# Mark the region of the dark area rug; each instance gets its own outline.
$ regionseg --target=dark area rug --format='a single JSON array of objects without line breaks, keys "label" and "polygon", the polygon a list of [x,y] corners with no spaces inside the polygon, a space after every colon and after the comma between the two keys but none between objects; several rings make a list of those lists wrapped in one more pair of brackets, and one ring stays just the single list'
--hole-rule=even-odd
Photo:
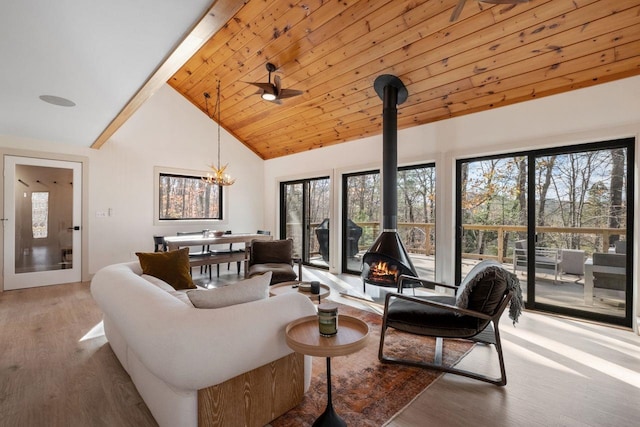
[{"label": "dark area rug", "polygon": [[[333,397],[333,404],[336,411],[346,422],[348,426],[381,426],[413,400],[419,394],[442,374],[441,372],[400,365],[382,364],[377,357],[382,319],[380,315],[339,304],[339,313],[359,318],[369,324],[369,340],[365,348],[351,355],[332,358],[331,362]],[[311,386],[300,405],[270,423],[272,427],[311,426],[315,420],[325,409],[327,403],[326,358],[314,357],[313,362]],[[384,354],[394,354],[410,357],[420,357],[431,360],[434,354],[435,339],[399,333],[388,328]],[[474,345],[468,341],[460,340],[446,340],[444,344],[444,364],[455,365]]]}]

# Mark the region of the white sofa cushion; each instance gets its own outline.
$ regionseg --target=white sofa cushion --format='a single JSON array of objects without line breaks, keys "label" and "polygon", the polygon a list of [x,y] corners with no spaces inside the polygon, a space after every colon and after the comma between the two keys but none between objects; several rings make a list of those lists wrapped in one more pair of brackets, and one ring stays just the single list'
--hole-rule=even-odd
[{"label": "white sofa cushion", "polygon": [[194,307],[190,300],[185,291],[186,290],[176,290],[170,285],[161,279],[157,278],[157,277],[145,274],[142,274],[141,277],[163,290],[172,295],[189,306]]},{"label": "white sofa cushion", "polygon": [[193,290],[187,291],[187,295],[194,307],[204,309],[213,309],[260,300],[268,297],[268,290],[272,275],[271,271],[266,273],[232,284],[217,288],[202,290]]},{"label": "white sofa cushion", "polygon": [[170,292],[175,290],[173,287],[163,280],[154,276],[146,274],[142,274],[141,277],[158,287],[163,290]]}]

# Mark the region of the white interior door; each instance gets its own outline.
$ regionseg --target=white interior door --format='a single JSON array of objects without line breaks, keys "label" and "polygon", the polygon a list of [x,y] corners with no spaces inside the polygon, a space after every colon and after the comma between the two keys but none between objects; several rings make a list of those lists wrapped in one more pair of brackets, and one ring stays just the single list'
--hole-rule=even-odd
[{"label": "white interior door", "polygon": [[11,156],[5,156],[4,173],[4,217],[2,222],[4,227],[4,289],[8,290],[81,281],[81,227],[82,163],[74,162]]}]

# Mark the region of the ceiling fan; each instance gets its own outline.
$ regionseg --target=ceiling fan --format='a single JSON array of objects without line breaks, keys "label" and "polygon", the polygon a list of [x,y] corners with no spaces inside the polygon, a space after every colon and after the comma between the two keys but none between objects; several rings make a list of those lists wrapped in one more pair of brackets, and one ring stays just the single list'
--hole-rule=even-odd
[{"label": "ceiling fan", "polygon": [[281,78],[277,75],[274,76],[274,83],[271,82],[271,74],[277,70],[277,67],[271,63],[267,63],[266,68],[269,74],[268,77],[268,83],[254,82],[247,82],[259,88],[256,94],[260,94],[263,99],[277,104],[281,104],[281,99],[302,95],[303,91],[292,89],[286,89],[281,87]]},{"label": "ceiling fan", "polygon": [[[496,4],[514,4],[525,3],[530,0],[477,0],[485,3]],[[466,2],[466,0],[459,0],[459,1],[450,18],[450,22],[453,22],[457,20],[463,9]]]}]

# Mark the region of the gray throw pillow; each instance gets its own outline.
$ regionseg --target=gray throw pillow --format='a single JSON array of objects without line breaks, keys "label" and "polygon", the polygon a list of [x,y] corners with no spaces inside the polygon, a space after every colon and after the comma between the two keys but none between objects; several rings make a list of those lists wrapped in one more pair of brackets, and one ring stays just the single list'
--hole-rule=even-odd
[{"label": "gray throw pillow", "polygon": [[188,297],[193,305],[197,308],[207,309],[214,308],[220,308],[233,305],[240,304],[267,298],[268,294],[269,285],[272,275],[270,271],[264,274],[219,288],[204,290],[192,290],[187,292]]}]

